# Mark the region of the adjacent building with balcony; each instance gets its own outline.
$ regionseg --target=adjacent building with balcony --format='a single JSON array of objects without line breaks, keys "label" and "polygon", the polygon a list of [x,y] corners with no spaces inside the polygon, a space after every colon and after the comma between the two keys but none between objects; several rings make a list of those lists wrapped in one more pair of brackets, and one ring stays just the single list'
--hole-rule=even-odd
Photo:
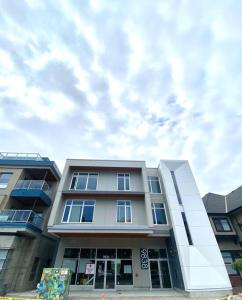
[{"label": "adjacent building with balcony", "polygon": [[206,209],[223,258],[233,287],[241,287],[242,283],[241,274],[237,273],[232,267],[232,263],[237,259],[242,257],[242,188],[241,186],[227,195],[222,195],[211,193],[206,194],[203,198],[204,204]]},{"label": "adjacent building with balcony", "polygon": [[52,262],[56,245],[56,239],[47,232],[47,223],[54,198],[60,178],[60,173],[55,163],[47,158],[42,157],[38,154],[8,153],[0,153],[0,294],[10,291],[21,291],[35,288],[42,272],[43,267],[50,266]]},{"label": "adjacent building with balcony", "polygon": [[58,250],[55,262],[55,267],[66,267],[72,270],[71,288],[98,290],[149,289],[159,290],[173,288],[177,288],[191,294],[206,292],[226,293],[232,289],[221,254],[195,181],[187,161],[171,160],[161,160],[157,168],[148,168],[144,161],[97,160],[68,159],[58,188],[48,225],[48,231],[60,239]]}]

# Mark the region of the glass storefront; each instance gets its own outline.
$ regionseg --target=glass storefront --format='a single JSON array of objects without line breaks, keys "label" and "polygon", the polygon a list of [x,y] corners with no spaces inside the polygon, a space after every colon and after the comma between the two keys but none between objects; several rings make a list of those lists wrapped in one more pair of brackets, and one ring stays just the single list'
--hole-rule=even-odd
[{"label": "glass storefront", "polygon": [[151,286],[152,289],[169,288],[171,288],[171,284],[170,273],[167,255],[166,249],[149,249],[148,251],[149,263],[150,272]]},{"label": "glass storefront", "polygon": [[[103,290],[108,289],[114,289],[120,286],[133,286],[133,272],[132,249],[98,248],[66,248],[64,254],[62,267],[69,268],[72,272],[71,285],[78,285],[80,286]],[[171,283],[168,259],[166,249],[148,249],[148,259],[147,280],[150,276],[150,286],[152,289],[171,288]]]},{"label": "glass storefront", "polygon": [[[116,286],[123,285],[133,285],[132,249],[106,249],[84,248],[66,248],[64,254],[63,262],[62,266],[71,269],[72,273],[71,284],[73,285],[92,286],[96,289],[115,289]],[[91,270],[87,271],[87,266],[90,266]]]}]

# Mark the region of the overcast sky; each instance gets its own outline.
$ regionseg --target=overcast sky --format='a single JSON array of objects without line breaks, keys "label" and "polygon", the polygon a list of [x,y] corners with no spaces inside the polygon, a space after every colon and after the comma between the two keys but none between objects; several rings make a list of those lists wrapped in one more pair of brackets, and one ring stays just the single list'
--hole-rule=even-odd
[{"label": "overcast sky", "polygon": [[156,167],[160,159],[188,159],[202,195],[208,192],[227,193],[242,184],[242,1],[204,1],[130,0],[110,1],[70,1],[0,0],[0,147],[2,151],[37,152],[56,161],[62,171],[65,158],[137,159],[146,160],[148,166]]}]

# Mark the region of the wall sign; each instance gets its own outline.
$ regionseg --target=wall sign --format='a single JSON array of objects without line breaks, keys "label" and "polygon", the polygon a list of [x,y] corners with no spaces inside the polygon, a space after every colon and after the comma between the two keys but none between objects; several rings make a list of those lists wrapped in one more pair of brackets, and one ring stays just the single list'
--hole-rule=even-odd
[{"label": "wall sign", "polygon": [[85,274],[91,274],[89,275],[93,274],[92,275],[95,273],[95,264],[86,264],[86,269]]},{"label": "wall sign", "polygon": [[148,249],[146,248],[141,248],[140,251],[140,257],[141,265],[141,269],[148,269]]}]

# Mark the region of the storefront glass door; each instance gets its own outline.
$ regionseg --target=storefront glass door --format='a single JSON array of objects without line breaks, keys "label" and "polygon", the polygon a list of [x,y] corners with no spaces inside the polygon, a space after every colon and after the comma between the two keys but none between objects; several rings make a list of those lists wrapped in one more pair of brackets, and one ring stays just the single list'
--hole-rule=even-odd
[{"label": "storefront glass door", "polygon": [[95,289],[115,289],[115,261],[113,260],[97,260],[96,265],[95,284]]},{"label": "storefront glass door", "polygon": [[154,259],[156,260],[149,260],[150,273],[151,283],[151,288],[154,289],[167,288],[171,288],[170,272],[169,271],[168,261],[166,260],[158,260]]}]

